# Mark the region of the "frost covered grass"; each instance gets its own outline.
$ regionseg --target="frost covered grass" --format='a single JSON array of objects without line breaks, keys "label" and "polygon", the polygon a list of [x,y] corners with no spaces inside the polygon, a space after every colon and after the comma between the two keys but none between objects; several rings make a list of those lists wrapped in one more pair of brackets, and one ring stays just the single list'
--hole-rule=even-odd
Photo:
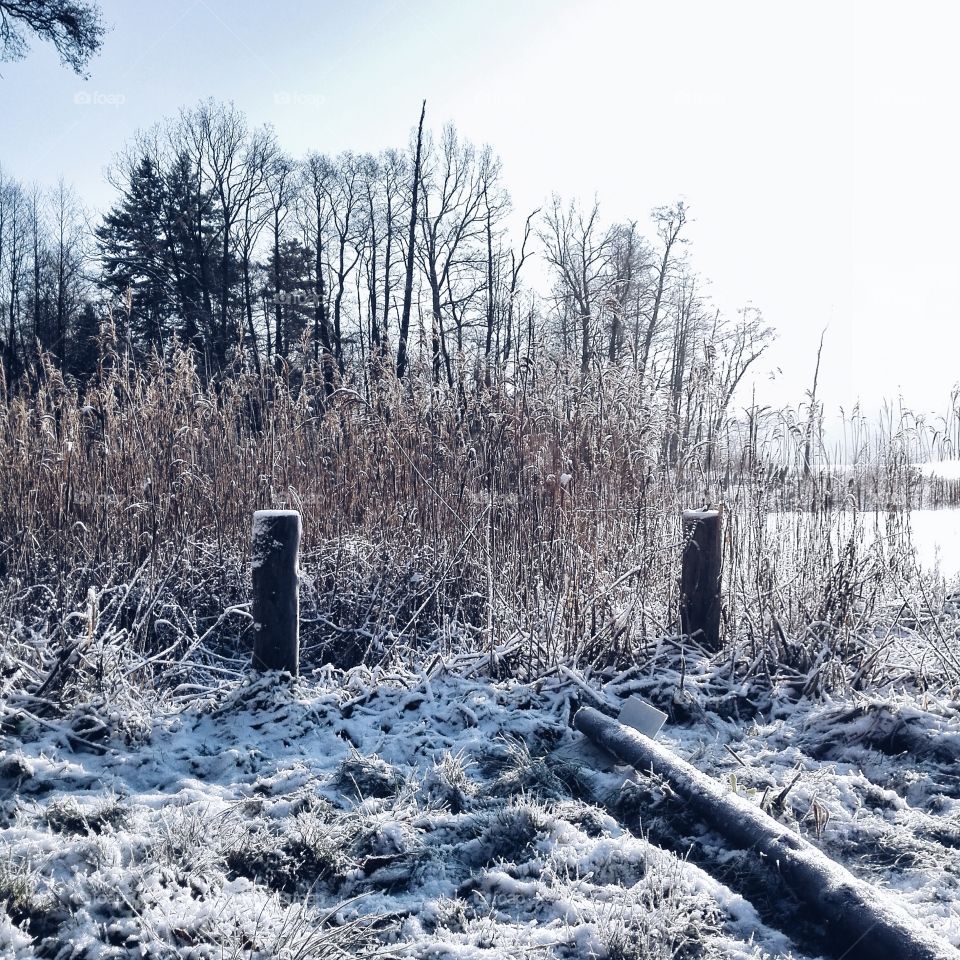
[{"label": "frost covered grass", "polygon": [[[47,725],[25,724],[15,739],[4,735],[4,755],[18,758],[4,767],[0,826],[0,888],[7,916],[0,924],[0,954],[16,958],[161,957],[313,958],[365,954],[387,957],[491,957],[511,954],[566,958],[629,958],[758,957],[779,955],[785,940],[760,922],[746,903],[694,867],[630,832],[590,797],[588,783],[565,787],[569,760],[553,759],[558,748],[577,748],[567,720],[571,705],[562,687],[463,679],[440,667],[430,675],[358,667],[345,674],[328,670],[311,679],[224,683],[220,690],[179,709],[156,709],[136,740],[123,735],[120,722],[103,737],[101,752],[77,750]],[[518,768],[536,768],[527,780]]]},{"label": "frost covered grass", "polygon": [[[184,352],[143,372],[115,359],[78,401],[52,368],[29,391],[0,400],[0,846],[0,953],[14,957],[320,957],[373,952],[380,956],[717,957],[804,956],[822,951],[815,925],[787,906],[743,852],[731,851],[672,804],[669,787],[604,766],[568,728],[578,701],[611,709],[638,692],[669,715],[663,735],[677,751],[816,842],[850,868],[906,898],[916,913],[960,944],[955,911],[958,798],[956,789],[959,604],[943,579],[916,570],[907,514],[858,512],[838,525],[838,509],[919,502],[916,478],[903,436],[893,435],[850,470],[808,469],[802,423],[728,430],[710,451],[694,440],[665,463],[666,421],[628,375],[609,370],[602,379],[539,371],[515,388],[440,398],[426,382],[371,384],[368,397],[345,389],[321,403],[317,384],[247,376],[203,385]],[[259,507],[302,511],[301,680],[250,680],[249,548],[251,513]],[[683,508],[723,502],[726,517],[725,648],[712,656],[678,633],[676,588]]]},{"label": "frost covered grass", "polygon": [[[216,690],[179,705],[153,703],[136,734],[118,713],[93,751],[70,742],[70,713],[57,724],[34,723],[4,704],[0,785],[0,954],[17,958],[161,957],[240,958],[372,956],[474,958],[521,955],[561,958],[809,958],[828,953],[823,934],[749,851],[733,849],[677,806],[668,786],[598,758],[568,724],[579,685],[554,676],[531,683],[464,676],[438,663],[429,673],[394,666],[323,670],[295,681],[274,676],[222,682]],[[753,691],[751,714],[723,716],[712,708],[712,665],[693,658],[684,682],[685,709],[662,734],[670,747],[813,842],[955,943],[960,943],[959,789],[954,769],[960,742],[960,711],[948,698],[897,695],[799,701],[788,687]],[[609,673],[577,678],[612,708],[633,690],[657,698],[659,677]]]},{"label": "frost covered grass", "polygon": [[[843,469],[834,469],[800,414],[751,412],[746,424],[729,423],[716,442],[665,443],[674,431],[654,390],[642,390],[625,370],[585,376],[561,369],[531,370],[515,383],[439,396],[428,381],[370,381],[362,393],[345,387],[328,399],[312,376],[258,378],[240,368],[215,383],[203,383],[185,350],[140,368],[110,353],[81,396],[48,364],[28,389],[0,396],[0,620],[7,689],[69,699],[91,676],[105,701],[126,685],[204,686],[235,670],[249,648],[249,545],[253,510],[290,507],[303,513],[303,640],[305,661],[346,666],[474,651],[500,655],[503,670],[530,679],[559,665],[645,662],[678,629],[676,580],[682,546],[681,512],[692,506],[723,503],[725,511],[725,632],[730,646],[747,648],[763,669],[807,674],[809,689],[863,685],[883,674],[876,627],[889,621],[888,604],[902,601],[904,618],[941,601],[943,585],[920,577],[911,557],[909,515],[895,512],[881,521],[869,509],[916,505],[927,488],[912,464],[925,434],[903,411],[879,441],[852,420]],[[938,675],[960,678],[949,644],[936,631],[917,636]],[[853,510],[850,523],[836,524],[839,510]]]}]

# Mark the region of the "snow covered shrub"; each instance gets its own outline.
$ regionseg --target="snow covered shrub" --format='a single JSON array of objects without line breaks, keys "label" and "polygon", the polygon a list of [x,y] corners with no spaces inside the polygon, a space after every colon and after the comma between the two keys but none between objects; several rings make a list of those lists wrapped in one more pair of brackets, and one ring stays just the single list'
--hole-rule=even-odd
[{"label": "snow covered shrub", "polygon": [[34,776],[34,766],[22,752],[8,753],[0,760],[0,780],[13,781],[13,785],[16,789],[23,783]]},{"label": "snow covered shrub", "polygon": [[450,931],[460,933],[464,932],[469,924],[470,918],[465,902],[461,899],[443,896],[437,899],[429,908],[429,916],[425,918],[432,925],[436,928],[444,928]]},{"label": "snow covered shrub", "polygon": [[551,818],[543,808],[534,803],[521,800],[516,800],[488,815],[478,837],[479,861],[488,866],[507,858],[516,863],[522,863],[533,850],[535,843],[546,835]]},{"label": "snow covered shrub", "polygon": [[230,875],[241,877],[264,884],[273,890],[291,893],[296,891],[300,878],[297,864],[291,857],[284,836],[277,831],[259,827],[245,832],[237,837],[224,851],[224,861]]},{"label": "snow covered shrub", "polygon": [[302,661],[308,669],[311,664],[331,663],[343,669],[376,659],[395,649],[416,655],[419,648],[436,646],[450,629],[478,628],[483,621],[483,599],[476,586],[483,573],[467,561],[452,567],[445,552],[428,543],[402,543],[390,550],[382,537],[374,540],[351,533],[305,550],[302,566],[307,573],[301,580],[301,627]]},{"label": "snow covered shrub", "polygon": [[0,954],[10,960],[32,960],[35,956],[33,948],[33,938],[16,926],[6,914],[0,914]]},{"label": "snow covered shrub", "polygon": [[557,817],[575,825],[589,837],[596,838],[604,836],[616,823],[610,815],[605,813],[599,808],[576,799],[557,802],[552,808]]},{"label": "snow covered shrub", "polygon": [[347,793],[352,793],[361,800],[369,797],[376,798],[384,798],[396,795],[403,786],[404,780],[400,773],[388,763],[376,755],[366,756],[355,752],[342,761],[336,774],[335,785],[341,790]]},{"label": "snow covered shrub", "polygon": [[219,871],[223,862],[223,852],[239,833],[239,827],[225,819],[223,815],[211,813],[205,804],[196,803],[185,806],[170,806],[163,810],[157,818],[152,851],[153,860],[180,883],[187,884],[197,879],[203,880]]},{"label": "snow covered shrub", "polygon": [[324,806],[310,806],[285,820],[279,827],[261,819],[244,829],[233,832],[224,849],[224,858],[228,869],[232,874],[262,883],[272,890],[287,894],[302,893],[320,884],[336,890],[355,864],[350,855],[350,843],[360,827],[343,817],[332,818]]},{"label": "snow covered shrub", "polygon": [[364,955],[375,938],[365,921],[338,922],[337,911],[319,909],[311,903],[287,902],[277,895],[255,904],[250,903],[245,914],[230,916],[227,911],[217,924],[208,923],[204,935],[205,944],[194,951],[184,952],[183,956],[196,956],[211,960],[342,960],[348,956]]},{"label": "snow covered shrub", "polygon": [[56,832],[79,834],[99,834],[109,827],[116,830],[125,826],[129,819],[129,811],[120,799],[113,797],[108,797],[93,805],[85,808],[80,806],[74,798],[67,797],[50,802],[43,814],[50,828]]},{"label": "snow covered shrub", "polygon": [[590,955],[598,960],[695,960],[706,955],[704,945],[710,934],[716,932],[720,925],[720,915],[706,900],[678,889],[671,889],[662,897],[649,897],[646,891],[628,907],[611,907],[601,913],[596,924],[596,934],[602,949]]},{"label": "snow covered shrub", "polygon": [[[569,796],[571,789],[577,787],[578,773],[574,766],[559,758],[546,753],[535,755],[526,741],[513,737],[504,737],[502,745],[490,751],[487,758],[487,765],[497,776],[487,789],[490,795],[504,797],[519,793],[542,799],[557,799]],[[550,739],[549,732],[546,739]]]},{"label": "snow covered shrub", "polygon": [[477,791],[477,787],[471,780],[467,771],[468,765],[462,755],[444,751],[443,755],[425,774],[422,785],[422,789],[429,802],[437,803],[446,807],[454,814],[459,814],[469,807],[470,803]]},{"label": "snow covered shrub", "polygon": [[41,875],[39,870],[29,861],[17,856],[9,847],[0,854],[0,901],[12,921],[19,926],[26,924],[28,929],[42,925],[44,918],[54,904],[53,895],[41,889]]},{"label": "snow covered shrub", "polygon": [[299,882],[309,886],[321,882],[335,888],[341,883],[353,865],[348,851],[351,839],[357,829],[356,823],[342,818],[332,823],[314,810],[297,814],[293,827],[288,833],[284,851],[294,864],[293,871]]}]

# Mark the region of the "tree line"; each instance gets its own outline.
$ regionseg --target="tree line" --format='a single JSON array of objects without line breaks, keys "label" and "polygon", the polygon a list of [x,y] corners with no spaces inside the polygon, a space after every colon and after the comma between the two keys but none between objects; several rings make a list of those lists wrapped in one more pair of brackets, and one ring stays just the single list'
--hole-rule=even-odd
[{"label": "tree line", "polygon": [[117,200],[101,218],[91,219],[65,183],[47,192],[0,176],[0,340],[6,379],[17,379],[43,352],[81,381],[94,370],[104,326],[133,356],[143,358],[179,342],[194,350],[202,370],[212,378],[240,363],[262,372],[320,369],[325,390],[378,377],[423,377],[450,391],[490,387],[554,363],[583,376],[609,369],[628,371],[644,394],[661,397],[678,443],[692,432],[712,434],[727,415],[733,392],[774,335],[756,310],[748,307],[729,318],[713,308],[691,260],[686,234],[690,214],[683,201],[654,210],[648,232],[635,219],[604,223],[598,205],[552,199],[543,207],[514,217],[501,163],[490,147],[476,147],[448,123],[436,134],[427,129],[424,110],[407,146],[370,153],[288,155],[270,126],[253,127],[235,105],[208,99],[135,136],[108,170]]}]

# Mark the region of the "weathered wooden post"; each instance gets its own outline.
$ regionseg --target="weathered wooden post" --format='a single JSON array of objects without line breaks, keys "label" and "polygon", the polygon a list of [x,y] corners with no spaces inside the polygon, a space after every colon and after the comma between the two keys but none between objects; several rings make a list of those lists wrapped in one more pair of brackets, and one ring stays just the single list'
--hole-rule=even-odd
[{"label": "weathered wooden post", "polygon": [[299,623],[298,554],[301,535],[301,516],[296,510],[264,510],[254,512],[251,549],[253,592],[253,616],[255,633],[253,665],[256,670],[285,670],[297,676],[299,667]]},{"label": "weathered wooden post", "polygon": [[722,567],[722,510],[688,510],[683,512],[683,523],[685,543],[683,552],[680,593],[681,632],[694,637],[707,649],[714,652],[720,650]]}]

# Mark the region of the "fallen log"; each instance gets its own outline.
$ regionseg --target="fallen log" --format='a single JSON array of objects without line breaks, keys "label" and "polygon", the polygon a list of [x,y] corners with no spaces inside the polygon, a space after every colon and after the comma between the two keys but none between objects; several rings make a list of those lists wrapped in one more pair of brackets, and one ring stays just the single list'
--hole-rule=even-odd
[{"label": "fallen log", "polygon": [[808,905],[827,929],[838,955],[846,960],[960,960],[960,953],[891,901],[886,894],[858,878],[748,800],[737,795],[647,737],[592,708],[583,706],[574,717],[574,726],[609,753],[638,770],[662,777],[699,817],[742,849],[756,851],[798,899]]}]

